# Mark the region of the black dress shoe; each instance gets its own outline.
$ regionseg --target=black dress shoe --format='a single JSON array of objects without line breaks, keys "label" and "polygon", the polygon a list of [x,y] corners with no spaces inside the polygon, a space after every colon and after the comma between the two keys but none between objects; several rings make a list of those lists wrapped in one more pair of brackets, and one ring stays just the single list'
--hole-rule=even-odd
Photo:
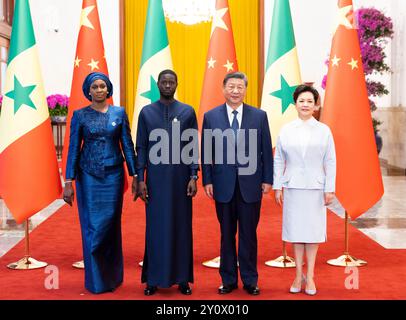
[{"label": "black dress shoe", "polygon": [[233,290],[238,288],[238,286],[237,284],[225,285],[224,284],[222,285],[218,288],[218,293],[221,294],[227,294],[232,292]]},{"label": "black dress shoe", "polygon": [[147,286],[144,290],[144,295],[149,296],[150,296],[156,293],[157,289],[157,287],[155,286],[151,286],[147,285]]},{"label": "black dress shoe", "polygon": [[178,289],[182,294],[187,295],[191,295],[192,293],[192,291],[189,285],[187,284],[180,284],[178,287]]},{"label": "black dress shoe", "polygon": [[244,285],[244,287],[243,287],[246,292],[251,295],[258,295],[260,294],[260,290],[258,286],[250,285]]}]

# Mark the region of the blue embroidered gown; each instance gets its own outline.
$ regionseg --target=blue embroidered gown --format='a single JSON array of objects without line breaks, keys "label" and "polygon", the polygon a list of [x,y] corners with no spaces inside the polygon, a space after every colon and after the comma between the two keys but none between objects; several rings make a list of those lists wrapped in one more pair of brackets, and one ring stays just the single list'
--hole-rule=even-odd
[{"label": "blue embroidered gown", "polygon": [[[198,149],[197,122],[195,113],[192,107],[177,101],[167,106],[158,101],[146,106],[141,110],[138,122],[136,147],[137,155],[137,170],[139,182],[144,179],[144,174],[146,170],[146,182],[149,198],[146,207],[146,225],[145,250],[141,280],[149,285],[166,288],[176,284],[193,282],[193,254],[192,231],[192,198],[187,195],[187,188],[191,175],[197,174],[198,168]],[[176,143],[181,139],[174,139],[172,130],[178,125],[180,136],[187,129],[195,129],[194,160],[189,164],[182,163],[176,164],[172,152],[172,143]],[[151,139],[150,134],[155,129],[164,129],[168,134],[170,150],[162,150],[158,154],[164,158],[168,155],[169,164],[161,163],[155,164],[150,161],[154,153],[153,147],[158,142]],[[180,143],[181,151],[187,144],[191,145],[192,139],[186,139]]]},{"label": "blue embroidered gown", "polygon": [[95,110],[90,107],[85,107],[74,112],[71,123],[70,142],[66,170],[66,179],[75,179],[76,193],[82,236],[83,253],[85,269],[85,287],[93,293],[100,293],[113,290],[123,282],[123,262],[121,228],[121,216],[122,212],[124,179],[123,154],[124,153],[127,166],[130,175],[134,175],[136,158],[128,121],[124,108],[109,105],[108,111],[104,113]]}]

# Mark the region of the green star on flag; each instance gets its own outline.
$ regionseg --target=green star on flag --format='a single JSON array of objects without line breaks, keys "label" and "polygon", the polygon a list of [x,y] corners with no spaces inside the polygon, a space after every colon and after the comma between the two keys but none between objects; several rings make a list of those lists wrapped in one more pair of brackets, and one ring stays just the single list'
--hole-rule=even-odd
[{"label": "green star on flag", "polygon": [[289,0],[274,0],[274,4],[272,16],[272,23],[268,48],[267,55],[261,105],[261,109],[267,113],[272,140],[277,142],[280,130],[285,124],[292,121],[297,118],[297,113],[295,108],[290,105],[294,103],[292,95],[295,89],[302,83],[292,21],[292,15],[290,9]]},{"label": "green star on flag", "polygon": [[14,76],[14,90],[7,93],[6,94],[7,97],[14,100],[14,114],[16,114],[18,110],[22,107],[23,104],[35,110],[37,109],[34,104],[31,98],[30,99],[30,95],[34,89],[35,89],[36,85],[26,86],[27,87],[22,86],[22,85],[15,75]]},{"label": "green star on flag", "polygon": [[150,76],[150,90],[143,93],[140,95],[143,97],[150,100],[151,103],[157,101],[160,97],[160,93],[158,88],[157,83],[153,77],[154,76]]},{"label": "green star on flag", "polygon": [[46,207],[59,197],[61,193],[61,181],[55,149],[54,138],[49,118],[49,114],[39,61],[39,55],[32,22],[29,0],[14,0],[14,13],[7,65],[4,79],[2,74],[4,97],[1,107],[0,120],[0,194],[10,212],[18,224],[23,222]]},{"label": "green star on flag", "polygon": [[[173,69],[172,61],[167,32],[165,18],[162,4],[162,0],[148,0],[148,7],[144,35],[141,62],[138,78],[137,88],[134,108],[132,120],[132,127],[131,132],[134,143],[136,143],[137,129],[139,114],[144,106],[155,102],[161,97],[155,79],[157,79],[160,72],[166,69]],[[176,100],[176,92],[175,97]]]},{"label": "green star on flag", "polygon": [[275,91],[269,94],[277,98],[281,99],[282,105],[282,113],[283,115],[290,105],[290,104],[294,104],[293,95],[294,92],[297,87],[297,85],[291,86],[290,87],[288,83],[282,75],[281,76],[281,89],[277,91]]}]

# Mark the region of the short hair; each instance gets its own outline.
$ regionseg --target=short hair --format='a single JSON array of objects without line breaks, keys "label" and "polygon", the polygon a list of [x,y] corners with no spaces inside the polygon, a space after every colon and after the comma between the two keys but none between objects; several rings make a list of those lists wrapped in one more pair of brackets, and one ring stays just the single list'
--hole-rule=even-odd
[{"label": "short hair", "polygon": [[313,95],[315,103],[317,103],[319,96],[319,94],[317,90],[313,87],[309,85],[302,84],[297,87],[294,92],[293,95],[294,102],[296,103],[299,96],[301,94],[305,92],[311,92]]},{"label": "short hair", "polygon": [[223,86],[225,86],[229,79],[236,78],[236,79],[240,79],[244,80],[246,88],[248,85],[248,80],[246,75],[242,72],[233,72],[231,73],[227,73],[224,78],[223,82]]},{"label": "short hair", "polygon": [[161,71],[158,76],[158,82],[159,82],[162,76],[166,74],[170,74],[174,76],[176,80],[177,83],[178,78],[177,80],[177,75],[174,71],[169,69],[164,69],[166,70]]}]

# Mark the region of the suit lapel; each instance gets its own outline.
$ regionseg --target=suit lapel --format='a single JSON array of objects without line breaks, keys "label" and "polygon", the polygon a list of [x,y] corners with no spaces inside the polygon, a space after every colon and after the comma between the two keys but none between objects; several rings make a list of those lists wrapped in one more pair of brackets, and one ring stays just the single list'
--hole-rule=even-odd
[{"label": "suit lapel", "polygon": [[226,104],[224,104],[221,109],[221,115],[222,129],[224,130],[230,128],[231,128],[229,120],[227,111],[227,107]]},{"label": "suit lapel", "polygon": [[[240,129],[245,129],[245,137],[248,137],[247,127],[248,129],[250,128],[249,123],[250,125],[250,112],[249,108],[247,108],[245,104],[243,104],[243,108],[242,119]],[[244,137],[244,136],[242,133],[242,131],[239,131],[238,138],[238,145],[241,143]]]}]

